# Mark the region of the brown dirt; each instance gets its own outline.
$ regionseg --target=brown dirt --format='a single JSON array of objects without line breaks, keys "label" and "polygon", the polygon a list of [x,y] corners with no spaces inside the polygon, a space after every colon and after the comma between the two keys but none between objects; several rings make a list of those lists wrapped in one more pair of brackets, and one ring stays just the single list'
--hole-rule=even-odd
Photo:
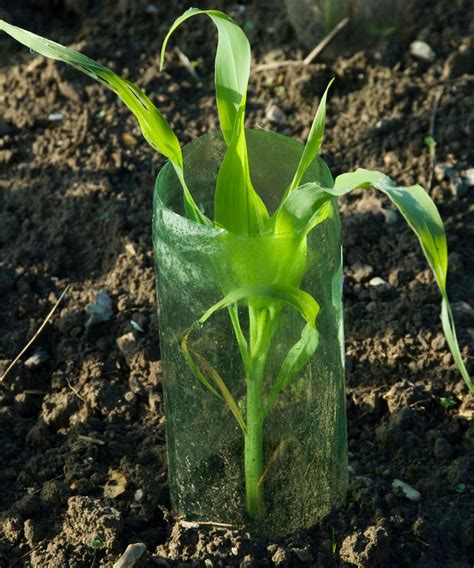
[{"label": "brown dirt", "polygon": [[[0,278],[1,304],[0,373],[31,336],[67,284],[72,288],[47,329],[0,387],[0,566],[67,567],[111,566],[131,542],[144,542],[147,547],[141,566],[316,566],[470,568],[474,554],[474,426],[471,399],[453,364],[440,330],[438,292],[414,237],[382,199],[383,215],[374,199],[355,194],[344,201],[346,341],[351,484],[345,505],[311,529],[272,543],[256,541],[244,534],[182,526],[171,516],[166,478],[165,444],[150,229],[152,182],[163,161],[143,143],[133,118],[110,94],[68,68],[35,57],[2,34],[0,38]],[[418,2],[401,37],[396,35],[354,54],[301,69],[280,69],[255,76],[250,90],[248,122],[303,139],[307,134],[317,97],[332,74],[337,78],[330,99],[324,156],[336,174],[358,167],[379,168],[402,183],[427,182],[430,161],[424,141],[441,88],[435,123],[438,162],[450,164],[449,176],[435,175],[431,192],[445,221],[449,237],[451,276],[449,285],[464,356],[471,371],[474,342],[473,305],[474,208],[473,191],[458,181],[472,162],[473,71],[472,12],[467,1]],[[0,9],[2,17],[68,44],[74,44],[148,88],[184,143],[217,126],[212,89],[212,57],[214,37],[202,21],[191,22],[180,40],[181,49],[197,62],[204,86],[199,89],[173,56],[165,72],[158,73],[159,44],[172,20],[189,6],[177,0],[150,16],[145,10],[148,2],[6,0]],[[302,56],[304,48],[287,22],[282,2],[244,2],[244,10],[222,1],[248,31],[258,62]],[[103,288],[113,300],[111,320],[86,328],[86,307]],[[418,62],[409,54],[408,43],[420,36],[437,51],[432,64]],[[392,488],[393,479],[401,479],[419,490],[422,500],[414,503]],[[27,368],[24,359],[40,350],[47,354],[36,368]],[[278,123],[268,121],[266,110],[273,103],[283,112]],[[376,287],[367,284],[376,275],[389,285]],[[47,121],[49,113],[63,113],[60,122]],[[120,488],[104,496],[114,477]],[[453,401],[449,409],[442,405],[442,397]],[[128,339],[116,340],[134,334],[133,350]],[[133,330],[132,319],[145,330]]]}]

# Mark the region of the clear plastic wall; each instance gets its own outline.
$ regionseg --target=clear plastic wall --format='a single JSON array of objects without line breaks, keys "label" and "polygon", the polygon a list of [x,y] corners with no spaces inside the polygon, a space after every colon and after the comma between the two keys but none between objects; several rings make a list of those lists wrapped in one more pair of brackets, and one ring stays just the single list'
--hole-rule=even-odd
[{"label": "clear plastic wall", "polygon": [[[174,509],[188,520],[244,526],[264,535],[278,536],[313,524],[344,498],[347,483],[347,454],[343,351],[341,230],[336,201],[331,216],[313,230],[303,251],[296,252],[294,235],[239,235],[193,223],[184,217],[182,190],[172,166],[168,162],[157,177],[154,201],[153,239],[155,255],[169,466],[169,485]],[[300,287],[314,297],[321,308],[317,319],[318,343],[313,356],[267,407],[286,356],[300,339],[306,322],[293,306],[278,302],[272,330],[256,371],[245,367],[232,319],[237,317],[243,336],[248,336],[253,312],[245,298],[212,314],[202,325],[195,324],[211,306],[233,291],[276,283]],[[252,183],[271,211],[276,208],[295,171],[303,146],[291,139],[263,130],[248,130],[247,135]],[[213,218],[213,198],[218,169],[226,148],[219,135],[207,135],[183,148],[186,180],[196,201],[208,217]],[[217,375],[237,405],[234,413],[226,401],[202,385],[183,353],[184,344],[193,362],[219,393]],[[330,175],[324,163],[316,159],[305,176],[306,182]],[[267,300],[249,300],[259,314]],[[239,412],[246,429],[235,418]]]}]

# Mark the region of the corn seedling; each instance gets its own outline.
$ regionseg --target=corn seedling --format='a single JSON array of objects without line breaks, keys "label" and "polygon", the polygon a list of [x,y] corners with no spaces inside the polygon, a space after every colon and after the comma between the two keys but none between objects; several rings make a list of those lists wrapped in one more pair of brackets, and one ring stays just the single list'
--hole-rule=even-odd
[{"label": "corn seedling", "polygon": [[[218,29],[218,39],[215,66],[215,87],[220,126],[226,149],[215,184],[213,217],[198,207],[188,186],[181,148],[175,133],[147,95],[134,84],[123,79],[106,67],[73,50],[2,21],[0,28],[31,49],[45,56],[65,62],[111,89],[136,116],[144,137],[151,147],[169,159],[182,187],[185,214],[191,221],[217,229],[224,239],[226,234],[292,236],[281,240],[278,250],[268,258],[265,280],[256,277],[262,268],[249,265],[238,274],[239,285],[229,289],[224,267],[216,266],[217,277],[221,279],[222,298],[208,309],[197,322],[184,332],[181,341],[182,353],[194,375],[211,395],[221,399],[235,419],[244,439],[244,464],[247,514],[252,523],[261,520],[265,512],[264,483],[266,468],[272,465],[264,463],[263,434],[265,420],[282,394],[317,352],[318,344],[317,318],[320,307],[315,299],[301,287],[306,265],[308,236],[315,227],[330,218],[334,213],[338,198],[356,189],[375,188],[387,196],[398,209],[418,238],[423,252],[433,272],[442,297],[441,321],[448,344],[459,370],[470,390],[474,392],[474,386],[461,358],[451,309],[446,290],[447,264],[447,246],[443,224],[435,204],[421,186],[397,187],[391,179],[379,172],[362,169],[333,178],[318,155],[324,136],[328,87],[322,96],[298,165],[278,207],[271,212],[252,186],[244,122],[251,58],[250,48],[246,35],[230,17],[219,11],[191,8],[176,20],[165,38],[161,54],[161,67],[164,63],[167,45],[174,31],[189,18],[206,14]],[[205,322],[219,310],[226,310],[232,324],[241,358],[246,392],[243,400],[236,400],[217,370],[197,351],[191,340]],[[284,306],[290,306],[302,315],[301,337],[286,354],[279,373],[269,386],[265,372],[270,346],[280,323],[280,315]],[[314,161],[321,164],[319,178],[303,184],[303,176]],[[244,311],[248,329],[241,324]]]}]

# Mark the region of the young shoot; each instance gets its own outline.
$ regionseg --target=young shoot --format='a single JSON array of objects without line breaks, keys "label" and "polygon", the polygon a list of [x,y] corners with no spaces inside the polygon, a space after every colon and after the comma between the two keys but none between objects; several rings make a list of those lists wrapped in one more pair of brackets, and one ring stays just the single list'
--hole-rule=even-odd
[{"label": "young shoot", "polygon": [[[291,235],[291,239],[281,239],[276,254],[269,254],[264,277],[257,278],[252,265],[240,270],[238,285],[229,290],[224,267],[215,266],[216,277],[221,281],[222,298],[209,308],[196,323],[181,333],[182,354],[193,374],[211,396],[218,397],[235,419],[236,428],[240,428],[244,441],[244,463],[247,513],[250,522],[257,523],[265,516],[265,475],[270,463],[265,465],[263,447],[265,421],[277,401],[313,356],[318,357],[319,334],[318,329],[319,304],[301,285],[306,269],[307,239],[312,230],[332,216],[338,198],[356,189],[377,189],[389,198],[415,233],[441,293],[441,321],[446,339],[457,366],[470,391],[474,393],[474,386],[461,357],[446,287],[448,260],[445,231],[437,208],[425,190],[419,185],[399,187],[383,173],[361,169],[340,175],[334,180],[318,155],[323,142],[326,116],[326,100],[331,82],[321,98],[300,161],[278,207],[272,212],[254,188],[250,173],[246,133],[244,126],[248,84],[251,64],[251,51],[246,35],[233,19],[220,11],[191,8],[176,20],[164,40],[161,55],[161,68],[164,64],[166,51],[174,31],[192,17],[207,16],[217,29],[217,49],[215,61],[215,88],[220,127],[226,150],[215,184],[213,214],[198,207],[187,183],[187,173],[178,139],[168,123],[146,94],[133,83],[120,77],[108,68],[73,50],[0,20],[0,29],[37,53],[69,64],[112,90],[135,115],[145,139],[153,149],[169,159],[182,188],[185,215],[194,222],[219,229],[223,239],[227,234],[280,236]],[[230,318],[242,362],[242,375],[246,391],[243,399],[236,399],[217,370],[195,348],[192,340],[203,324],[219,310],[225,310]],[[285,356],[278,374],[273,378],[268,376],[267,365],[270,347],[280,324],[280,315],[285,306],[298,311],[302,320],[301,336]],[[305,175],[315,161],[323,165],[319,179],[306,179]],[[244,313],[248,329],[241,327]],[[431,152],[435,146],[427,141]]]}]

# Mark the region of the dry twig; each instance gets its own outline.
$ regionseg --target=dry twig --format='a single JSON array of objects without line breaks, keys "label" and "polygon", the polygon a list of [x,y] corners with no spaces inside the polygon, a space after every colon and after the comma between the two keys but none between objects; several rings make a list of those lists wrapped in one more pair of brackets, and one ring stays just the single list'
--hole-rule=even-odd
[{"label": "dry twig", "polygon": [[311,64],[316,58],[334,39],[349,23],[350,19],[346,17],[338,23],[328,35],[324,37],[306,57],[302,61],[292,60],[275,61],[259,65],[254,70],[254,72],[260,72],[286,66],[305,66]]},{"label": "dry twig", "polygon": [[68,285],[64,290],[57,301],[40,326],[34,335],[23,348],[14,359],[0,378],[0,383],[3,381],[9,372],[34,342],[40,334],[51,318],[69,289],[70,285]]}]

